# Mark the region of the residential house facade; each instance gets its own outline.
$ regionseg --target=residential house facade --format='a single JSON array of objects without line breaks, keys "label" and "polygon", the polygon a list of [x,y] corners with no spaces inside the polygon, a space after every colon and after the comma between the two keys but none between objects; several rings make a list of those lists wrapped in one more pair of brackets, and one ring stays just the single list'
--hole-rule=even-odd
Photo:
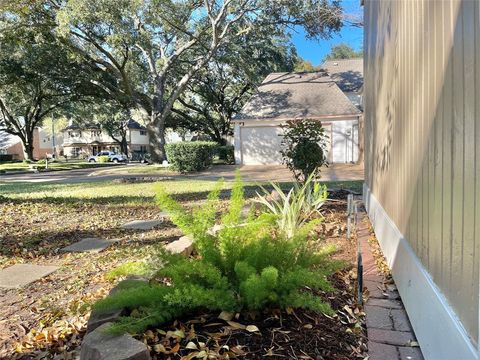
[{"label": "residential house facade", "polygon": [[[98,124],[78,125],[72,123],[63,130],[63,153],[68,157],[77,158],[81,158],[96,154],[105,150],[112,151],[116,153],[121,153],[120,145]],[[130,153],[139,153],[144,154],[149,152],[149,138],[147,129],[134,120],[130,120],[127,127],[126,139]]]},{"label": "residential house facade", "polygon": [[364,0],[365,35],[364,40],[365,63],[364,108],[365,114],[365,176],[364,201],[377,237],[388,262],[423,353],[426,359],[479,359],[480,164],[480,2],[471,0],[448,0],[438,1],[416,0],[386,1]]},{"label": "residential house facade", "polygon": [[325,129],[329,138],[327,160],[331,163],[355,163],[359,158],[359,120],[362,114],[351,102],[326,72],[316,72],[312,73],[273,73],[267,76],[258,89],[233,120],[234,128],[234,137],[235,159],[236,164],[251,165],[282,164],[282,143],[283,125],[289,120],[295,120],[310,119],[320,121]]},{"label": "residential house facade", "polygon": [[[41,127],[34,128],[33,141],[33,158],[39,160],[48,157],[48,158],[52,157],[54,153],[58,155],[62,150],[61,144],[63,143],[63,134],[61,133],[53,135]],[[24,160],[25,158],[22,143],[19,137],[8,134],[4,132],[0,132],[0,154],[8,154],[13,156],[13,160]]]}]

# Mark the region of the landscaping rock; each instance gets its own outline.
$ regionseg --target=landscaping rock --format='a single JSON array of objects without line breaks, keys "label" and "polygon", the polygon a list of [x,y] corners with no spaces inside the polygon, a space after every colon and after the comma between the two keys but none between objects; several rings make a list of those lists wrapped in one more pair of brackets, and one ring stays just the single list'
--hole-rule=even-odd
[{"label": "landscaping rock", "polygon": [[190,256],[193,250],[193,239],[188,236],[183,236],[178,240],[174,241],[166,245],[166,249],[171,252],[175,254],[181,254],[185,256]]},{"label": "landscaping rock", "polygon": [[112,323],[116,321],[120,317],[124,314],[124,309],[116,310],[105,310],[103,311],[93,310],[87,325],[87,331],[86,329],[87,334],[93,331],[102,325],[106,323]]},{"label": "landscaping rock", "polygon": [[0,287],[7,288],[19,288],[29,284],[46,276],[57,270],[59,268],[56,266],[45,266],[30,264],[17,264],[10,267],[4,269],[0,271]]},{"label": "landscaping rock", "polygon": [[85,238],[80,241],[63,248],[59,251],[64,252],[90,252],[97,253],[105,249],[112,244],[116,242],[115,240],[107,240],[96,238]]},{"label": "landscaping rock", "polygon": [[120,335],[112,335],[105,333],[106,328],[112,324],[110,323],[105,323],[85,336],[82,344],[81,351],[80,360],[149,360],[151,359],[149,351],[145,344],[135,339],[131,336],[126,334]]}]

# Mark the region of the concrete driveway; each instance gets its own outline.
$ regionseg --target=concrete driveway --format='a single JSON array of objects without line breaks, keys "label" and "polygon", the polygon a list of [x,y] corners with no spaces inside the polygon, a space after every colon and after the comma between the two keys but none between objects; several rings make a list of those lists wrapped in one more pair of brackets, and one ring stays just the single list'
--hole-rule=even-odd
[{"label": "concrete driveway", "polygon": [[[59,171],[43,173],[0,175],[0,182],[20,182],[43,183],[49,182],[58,183],[79,183],[88,182],[109,181],[117,179],[138,177],[159,178],[169,177],[169,178],[209,180],[215,180],[223,177],[227,181],[233,180],[235,176],[235,170],[239,168],[242,176],[245,181],[258,182],[267,182],[271,181],[282,182],[292,181],[293,178],[290,172],[285,166],[277,165],[240,166],[230,165],[215,165],[211,169],[199,173],[185,174],[179,174],[167,171],[163,172],[153,173],[144,165],[130,165],[104,169],[85,169],[65,171]],[[325,181],[363,180],[364,176],[363,165],[341,164],[335,164],[321,170],[321,179]],[[132,167],[136,168],[134,174],[128,172]],[[142,167],[145,167],[145,173],[142,172]]]}]

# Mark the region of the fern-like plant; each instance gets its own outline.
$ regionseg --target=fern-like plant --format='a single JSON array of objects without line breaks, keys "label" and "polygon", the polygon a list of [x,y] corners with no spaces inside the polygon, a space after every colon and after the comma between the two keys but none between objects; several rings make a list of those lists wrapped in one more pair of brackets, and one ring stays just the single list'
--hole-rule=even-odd
[{"label": "fern-like plant", "polygon": [[211,193],[203,205],[190,211],[185,210],[161,188],[157,188],[157,199],[162,209],[170,213],[172,221],[186,233],[193,236],[198,257],[190,258],[163,253],[160,260],[164,265],[149,282],[128,286],[96,304],[97,309],[128,308],[131,315],[122,318],[111,329],[117,332],[137,332],[198,310],[224,311],[261,310],[267,307],[300,307],[327,313],[333,312],[327,304],[312,291],[333,291],[326,277],[338,268],[340,264],[330,260],[328,252],[314,252],[306,240],[314,223],[305,221],[290,238],[276,228],[276,217],[270,214],[263,214],[256,218],[242,219],[241,210],[244,203],[242,180],[238,174],[233,188],[228,211],[220,217],[224,226],[214,235],[207,230],[215,224],[215,215],[221,184]]}]

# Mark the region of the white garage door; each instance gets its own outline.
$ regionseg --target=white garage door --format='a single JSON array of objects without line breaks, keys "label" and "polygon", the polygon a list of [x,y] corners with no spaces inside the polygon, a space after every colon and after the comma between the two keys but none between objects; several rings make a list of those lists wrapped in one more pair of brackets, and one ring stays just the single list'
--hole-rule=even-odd
[{"label": "white garage door", "polygon": [[282,157],[280,153],[282,137],[282,129],[279,127],[241,127],[241,146],[243,161],[244,165],[280,164],[282,163]]}]

